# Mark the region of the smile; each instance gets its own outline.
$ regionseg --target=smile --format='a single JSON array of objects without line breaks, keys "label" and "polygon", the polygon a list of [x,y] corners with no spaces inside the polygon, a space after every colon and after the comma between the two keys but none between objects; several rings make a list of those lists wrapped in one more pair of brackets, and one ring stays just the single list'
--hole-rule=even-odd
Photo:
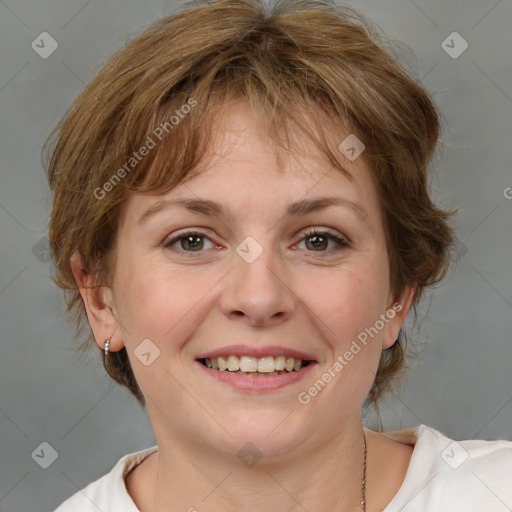
[{"label": "smile", "polygon": [[297,372],[308,365],[311,361],[307,361],[297,358],[281,355],[276,357],[272,356],[258,357],[242,355],[243,356],[233,355],[223,356],[199,359],[203,365],[214,370],[225,371],[239,375],[256,377],[257,376],[277,376],[293,372]]},{"label": "smile", "polygon": [[259,345],[255,343],[249,344],[227,345],[205,353],[197,354],[194,364],[208,378],[213,378],[223,386],[238,390],[259,393],[273,391],[288,386],[301,380],[314,369],[318,362],[313,354],[283,346],[273,345]]}]

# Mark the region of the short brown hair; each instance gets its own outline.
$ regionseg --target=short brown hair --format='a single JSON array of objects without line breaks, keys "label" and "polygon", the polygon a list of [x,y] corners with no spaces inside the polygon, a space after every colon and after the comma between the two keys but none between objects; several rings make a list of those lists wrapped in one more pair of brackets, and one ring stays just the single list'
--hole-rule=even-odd
[{"label": "short brown hair", "polygon": [[[334,167],[345,173],[337,151],[327,143],[326,130],[332,133],[344,123],[365,145],[364,159],[370,164],[384,219],[390,269],[390,287],[395,297],[399,297],[407,285],[417,285],[413,303],[414,309],[425,288],[440,281],[446,273],[455,236],[447,220],[456,212],[438,209],[429,197],[427,169],[434,155],[440,131],[439,114],[428,92],[411,77],[382,42],[377,29],[353,9],[328,0],[277,0],[271,7],[258,0],[216,0],[190,6],[156,22],[111,58],[78,97],[52,134],[59,134],[48,169],[49,184],[54,194],[49,230],[50,247],[55,266],[54,281],[66,291],[67,312],[80,333],[85,309],[71,269],[70,257],[76,250],[82,256],[86,270],[99,278],[98,284],[109,286],[120,209],[133,191],[165,193],[193,176],[210,145],[212,125],[220,109],[236,98],[245,98],[268,129],[270,139],[283,146],[282,136],[299,131],[311,138]],[[407,339],[403,328],[397,342],[383,353],[368,401],[375,404],[385,390],[389,390],[405,366]],[[108,356],[104,366],[113,379],[128,388],[143,403],[125,348]],[[144,158],[132,160],[136,151],[158,138],[158,143]],[[171,121],[173,115],[180,117],[178,124]],[[85,346],[93,339],[90,331]]]}]

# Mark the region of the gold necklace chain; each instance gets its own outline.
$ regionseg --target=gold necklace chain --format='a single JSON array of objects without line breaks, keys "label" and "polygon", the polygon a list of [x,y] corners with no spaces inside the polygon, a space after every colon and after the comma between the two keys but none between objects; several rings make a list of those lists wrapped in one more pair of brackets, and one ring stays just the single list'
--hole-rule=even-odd
[{"label": "gold necklace chain", "polygon": [[366,511],[366,482],[367,460],[367,448],[366,439],[364,431],[364,427],[363,429],[364,454],[363,473],[362,485],[361,496],[361,511],[364,512]]}]

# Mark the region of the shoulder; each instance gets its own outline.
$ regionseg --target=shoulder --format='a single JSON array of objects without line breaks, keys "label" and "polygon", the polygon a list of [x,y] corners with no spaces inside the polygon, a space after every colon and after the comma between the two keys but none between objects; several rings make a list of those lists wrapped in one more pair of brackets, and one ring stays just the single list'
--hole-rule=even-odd
[{"label": "shoulder", "polygon": [[157,445],[149,448],[123,456],[116,464],[111,471],[88,485],[74,494],[60,505],[54,512],[96,512],[99,510],[123,510],[123,512],[139,512],[128,492],[125,483],[125,478],[128,473],[152,453],[157,450]]},{"label": "shoulder", "polygon": [[404,483],[395,497],[385,511],[393,512],[398,505],[408,512],[434,510],[438,512],[448,511],[453,512],[459,511],[469,512],[486,510],[486,512],[505,510],[512,505],[512,441],[504,440],[454,440],[443,433],[426,425],[419,425],[419,427],[384,433],[393,439],[415,445]]},{"label": "shoulder", "polygon": [[493,505],[498,511],[506,503],[507,507],[512,506],[512,442],[504,440],[454,440],[438,432],[438,451],[439,455],[436,466],[438,481],[436,485],[439,489],[452,494],[465,495],[468,503],[479,504],[479,510],[485,504],[485,510],[494,510]]}]

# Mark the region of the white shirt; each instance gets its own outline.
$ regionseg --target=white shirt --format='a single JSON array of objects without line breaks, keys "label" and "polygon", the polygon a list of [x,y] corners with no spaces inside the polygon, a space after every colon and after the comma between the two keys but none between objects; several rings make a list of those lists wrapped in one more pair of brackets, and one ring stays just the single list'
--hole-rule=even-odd
[{"label": "white shirt", "polygon": [[[510,512],[512,508],[512,441],[498,440],[494,441],[478,440],[455,441],[429,426],[423,424],[416,427],[382,433],[393,440],[415,446],[402,486],[383,512]],[[54,512],[140,512],[127,492],[125,478],[130,471],[157,449],[157,445],[128,455],[121,458],[110,472],[79,491],[60,505]]]}]

